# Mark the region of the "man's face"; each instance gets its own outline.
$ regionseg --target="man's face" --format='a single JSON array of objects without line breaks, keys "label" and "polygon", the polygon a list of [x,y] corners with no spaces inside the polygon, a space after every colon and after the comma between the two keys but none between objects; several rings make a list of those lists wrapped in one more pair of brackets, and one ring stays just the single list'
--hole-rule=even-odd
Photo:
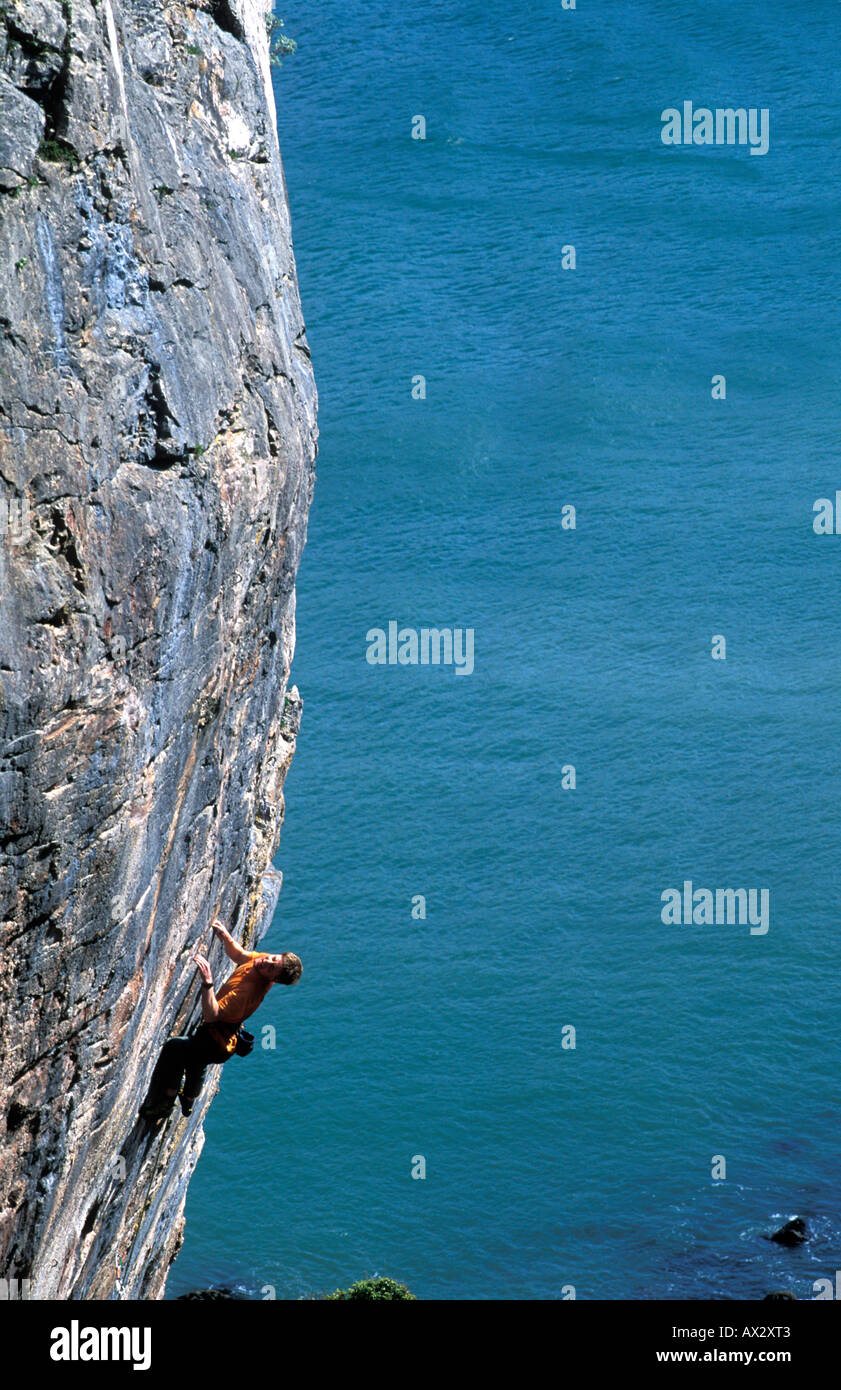
[{"label": "man's face", "polygon": [[283,953],[280,954],[266,955],[255,962],[255,967],[258,972],[266,978],[277,981],[283,965],[284,957]]}]

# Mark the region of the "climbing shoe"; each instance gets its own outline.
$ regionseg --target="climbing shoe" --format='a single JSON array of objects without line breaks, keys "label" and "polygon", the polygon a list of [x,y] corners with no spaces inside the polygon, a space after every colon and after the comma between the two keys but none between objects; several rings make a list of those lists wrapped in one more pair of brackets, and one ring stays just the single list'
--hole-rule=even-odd
[{"label": "climbing shoe", "polygon": [[179,1093],[179,1098],[181,1107],[182,1115],[186,1117],[190,1116],[192,1112],[195,1098],[187,1095],[186,1096],[183,1091]]},{"label": "climbing shoe", "polygon": [[175,1097],[165,1096],[151,1103],[147,1102],[141,1107],[139,1114],[141,1118],[151,1120],[163,1119],[171,1115],[175,1102]]}]

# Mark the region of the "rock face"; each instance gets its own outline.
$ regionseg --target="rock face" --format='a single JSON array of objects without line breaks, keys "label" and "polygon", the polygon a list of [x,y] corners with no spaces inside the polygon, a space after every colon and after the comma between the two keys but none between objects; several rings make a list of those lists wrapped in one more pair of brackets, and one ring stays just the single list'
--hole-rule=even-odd
[{"label": "rock face", "polygon": [[203,1142],[202,1121],[216,1083],[210,1080],[190,1120],[175,1116],[154,1136],[135,1119],[161,1044],[199,1015],[192,952],[214,914],[251,945],[271,917],[280,881],[270,867],[283,815],[282,787],[297,733],[300,701],[287,682],[294,641],[294,586],[313,483],[316,399],[298,293],[271,90],[264,4],[259,0],[2,0],[0,10],[0,852],[0,1279],[29,1280],[31,1298],[103,1299],[120,1290],[130,1298],[159,1298],[181,1237],[186,1188]]}]

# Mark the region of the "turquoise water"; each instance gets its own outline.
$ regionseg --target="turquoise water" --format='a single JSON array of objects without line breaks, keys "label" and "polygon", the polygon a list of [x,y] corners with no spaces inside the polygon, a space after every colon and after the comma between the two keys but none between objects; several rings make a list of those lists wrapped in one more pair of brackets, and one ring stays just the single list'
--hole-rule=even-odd
[{"label": "turquoise water", "polygon": [[[498,4],[296,4],[281,11],[300,48],[275,79],[300,281],[321,398],[319,478],[299,587],[296,679],[306,702],[279,861],[286,883],[267,949],[296,949],[306,965],[301,986],[269,995],[258,1021],[278,1026],[278,1047],[229,1064],[188,1200],[186,1244],[169,1280],[169,1296],[209,1282],[305,1297],[378,1271],[403,1279],[421,1298],[558,1298],[572,1284],[579,1299],[758,1297],[780,1284],[811,1298],[813,1279],[841,1267],[838,943],[841,537],[813,534],[812,503],[839,488],[838,423],[839,11],[829,0],[724,3],[531,3],[524,15]],[[771,149],[664,147],[659,113],[683,104],[769,108]],[[388,625],[473,628],[476,670],[366,664],[366,631]],[[697,887],[769,887],[768,935],[737,925],[664,926],[660,894],[690,878]],[[761,1238],[795,1211],[812,1221],[814,1241],[793,1252]],[[726,661],[711,660],[712,635],[727,636]],[[713,374],[726,375],[727,400],[711,399]],[[576,530],[560,527],[563,505],[577,507]],[[561,270],[562,247],[574,244],[577,269]],[[414,894],[426,895],[427,919],[412,920]],[[410,139],[416,114],[427,118],[427,139]],[[426,400],[410,395],[415,374],[427,377]],[[726,1179],[712,1180],[713,1155],[725,1156]],[[426,1158],[426,1179],[411,1178],[414,1156]]]}]

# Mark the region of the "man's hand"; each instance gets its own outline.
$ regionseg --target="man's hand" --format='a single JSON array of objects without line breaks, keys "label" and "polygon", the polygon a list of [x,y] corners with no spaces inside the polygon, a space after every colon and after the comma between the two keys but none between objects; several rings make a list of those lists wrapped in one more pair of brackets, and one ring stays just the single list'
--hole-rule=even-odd
[{"label": "man's hand", "polygon": [[193,961],[197,966],[204,982],[207,984],[212,984],[212,971],[206,958],[203,954],[197,953],[193,957]]},{"label": "man's hand", "polygon": [[245,963],[251,959],[251,955],[237,944],[226,927],[217,919],[213,919],[211,927],[217,939],[221,942],[228,957],[237,965]]},{"label": "man's hand", "polygon": [[213,1022],[219,1015],[219,1008],[212,982],[212,973],[208,961],[204,955],[197,951],[193,959],[201,975],[205,986],[201,991],[202,1022]]}]

